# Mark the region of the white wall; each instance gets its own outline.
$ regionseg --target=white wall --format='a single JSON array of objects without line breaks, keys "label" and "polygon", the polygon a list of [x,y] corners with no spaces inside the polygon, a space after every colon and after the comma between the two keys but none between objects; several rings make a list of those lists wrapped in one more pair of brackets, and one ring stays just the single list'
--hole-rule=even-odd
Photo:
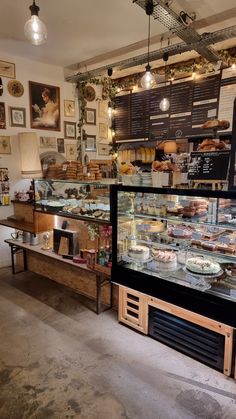
[{"label": "white wall", "polygon": [[[38,137],[43,136],[60,138],[64,138],[64,120],[74,122],[78,122],[78,111],[75,86],[64,81],[64,73],[63,68],[49,65],[29,60],[14,56],[6,55],[6,53],[0,51],[0,60],[15,63],[16,73],[16,80],[20,81],[24,87],[24,92],[23,96],[16,98],[9,94],[7,88],[7,84],[10,79],[1,76],[3,84],[3,94],[0,98],[0,102],[4,102],[6,110],[6,129],[0,129],[0,135],[7,135],[11,136],[11,155],[0,154],[0,167],[7,167],[9,170],[11,200],[14,196],[14,191],[28,188],[30,182],[21,179],[20,166],[20,160],[17,133],[25,131],[32,131],[37,132]],[[29,81],[44,83],[49,85],[58,86],[60,89],[61,131],[40,130],[30,129],[30,123]],[[9,238],[10,234],[13,230],[0,225],[0,267],[10,265],[10,251],[8,245],[4,244],[4,239]],[[9,115],[8,108],[9,106],[26,108],[26,128],[20,128],[10,127],[9,120]],[[76,104],[76,117],[72,118],[64,117],[64,99],[75,100]],[[12,205],[8,206],[0,206],[0,219],[4,219],[13,213]],[[65,140],[65,144],[73,143],[77,140]],[[45,148],[38,151],[43,152],[47,151]]]}]

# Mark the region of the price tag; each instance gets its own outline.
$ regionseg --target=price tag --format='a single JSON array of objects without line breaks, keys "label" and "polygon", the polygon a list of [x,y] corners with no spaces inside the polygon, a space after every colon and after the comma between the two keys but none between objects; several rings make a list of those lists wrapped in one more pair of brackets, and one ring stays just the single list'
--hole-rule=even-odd
[{"label": "price tag", "polygon": [[63,164],[62,167],[62,171],[66,171],[67,169],[68,164],[67,166],[67,164]]},{"label": "price tag", "polygon": [[227,245],[230,243],[230,239],[226,236],[223,236],[219,238],[219,242],[220,242]]}]

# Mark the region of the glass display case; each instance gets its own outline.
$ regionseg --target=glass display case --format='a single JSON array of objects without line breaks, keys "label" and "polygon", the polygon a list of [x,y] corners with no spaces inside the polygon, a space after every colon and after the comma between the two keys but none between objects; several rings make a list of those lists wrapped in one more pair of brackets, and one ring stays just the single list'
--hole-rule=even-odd
[{"label": "glass display case", "polygon": [[112,278],[114,282],[175,303],[187,308],[194,308],[197,312],[218,317],[222,313],[236,324],[236,320],[230,311],[236,302],[236,193],[223,191],[161,189],[155,188],[123,186],[118,185],[112,187],[113,193],[114,212],[113,227],[114,234],[113,247],[113,267]]},{"label": "glass display case", "polygon": [[41,179],[34,181],[35,207],[36,211],[60,215],[64,217],[68,216],[71,218],[75,218],[85,220],[91,220],[103,223],[110,223],[110,185],[96,182],[85,182],[75,181],[55,180]]}]

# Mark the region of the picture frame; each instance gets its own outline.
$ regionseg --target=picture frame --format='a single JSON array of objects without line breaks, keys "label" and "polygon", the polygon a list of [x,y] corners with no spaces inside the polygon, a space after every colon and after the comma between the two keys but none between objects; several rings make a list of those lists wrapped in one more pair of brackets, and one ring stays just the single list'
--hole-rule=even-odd
[{"label": "picture frame", "polygon": [[77,158],[77,145],[75,144],[66,144],[65,148],[66,152],[66,159],[69,160],[76,160]]},{"label": "picture frame", "polygon": [[41,135],[40,140],[40,145],[39,143],[40,148],[52,149],[56,149],[57,147],[57,142],[55,137],[42,137]]},{"label": "picture frame", "polygon": [[30,110],[30,124],[31,128],[60,131],[60,89],[59,87],[31,81],[29,81]]},{"label": "picture frame", "polygon": [[75,117],[75,101],[73,100],[64,100],[64,116],[67,117]]},{"label": "picture frame", "polygon": [[99,138],[103,139],[107,139],[108,137],[108,125],[104,123],[99,123]]},{"label": "picture frame", "polygon": [[10,78],[15,78],[15,64],[13,63],[8,62],[0,60],[0,76]]},{"label": "picture frame", "polygon": [[67,139],[76,139],[76,124],[75,122],[65,121],[64,122],[64,137]]},{"label": "picture frame", "polygon": [[106,143],[98,143],[98,155],[109,156],[110,154],[111,149],[111,145],[110,145]]},{"label": "picture frame", "polygon": [[96,135],[87,135],[86,141],[85,144],[85,150],[88,151],[95,152],[97,148],[96,145]]},{"label": "picture frame", "polygon": [[58,153],[60,153],[64,154],[65,152],[65,143],[64,138],[57,138],[57,149]]},{"label": "picture frame", "polygon": [[96,109],[90,108],[85,108],[85,124],[90,125],[96,125]]},{"label": "picture frame", "polygon": [[9,107],[10,125],[13,127],[26,127],[26,110],[25,108],[17,107]]},{"label": "picture frame", "polygon": [[11,154],[11,149],[10,136],[0,136],[0,154]]},{"label": "picture frame", "polygon": [[5,104],[4,102],[0,102],[0,129],[6,129],[6,117]]},{"label": "picture frame", "polygon": [[108,116],[108,102],[105,100],[100,100],[98,104],[98,114],[100,118],[106,118],[107,120]]}]

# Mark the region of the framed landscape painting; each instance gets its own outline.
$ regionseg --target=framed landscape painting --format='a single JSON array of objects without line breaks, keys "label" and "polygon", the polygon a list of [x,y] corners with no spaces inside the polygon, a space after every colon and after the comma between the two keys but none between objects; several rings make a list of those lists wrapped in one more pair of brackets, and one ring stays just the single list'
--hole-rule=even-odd
[{"label": "framed landscape painting", "polygon": [[23,108],[9,107],[10,121],[10,125],[13,127],[26,127],[26,112],[25,108]]}]

